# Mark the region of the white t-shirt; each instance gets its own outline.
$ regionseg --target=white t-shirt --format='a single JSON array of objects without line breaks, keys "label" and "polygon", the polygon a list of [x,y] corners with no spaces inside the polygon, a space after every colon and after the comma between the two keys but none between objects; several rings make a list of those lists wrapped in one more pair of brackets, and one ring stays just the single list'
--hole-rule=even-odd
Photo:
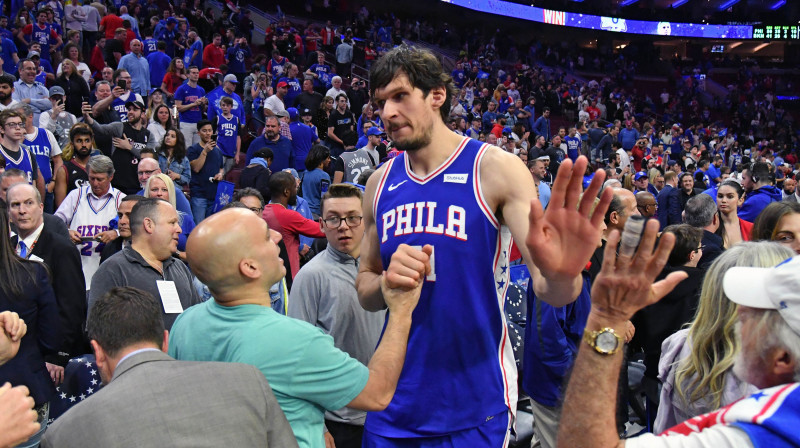
[{"label": "white t-shirt", "polygon": [[273,95],[269,97],[264,101],[264,108],[268,109],[274,113],[272,114],[278,115],[279,113],[286,114],[286,110],[283,102],[277,95]]},{"label": "white t-shirt", "polygon": [[631,162],[630,157],[627,152],[623,148],[619,148],[617,151],[618,156],[619,154],[620,164],[620,168],[625,169],[625,167],[629,167],[631,166]]},{"label": "white t-shirt", "polygon": [[[91,70],[86,63],[82,62],[77,62],[76,67],[78,72],[86,81],[88,85],[91,79]],[[57,69],[56,76],[60,76],[62,72],[63,62],[58,65]]]}]

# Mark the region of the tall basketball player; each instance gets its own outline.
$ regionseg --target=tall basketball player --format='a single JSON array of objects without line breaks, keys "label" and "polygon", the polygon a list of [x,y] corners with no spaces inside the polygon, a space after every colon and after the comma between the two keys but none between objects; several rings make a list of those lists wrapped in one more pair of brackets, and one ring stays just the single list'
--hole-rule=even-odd
[{"label": "tall basketball player", "polygon": [[580,290],[580,272],[589,260],[601,232],[599,227],[611,197],[605,191],[592,217],[588,214],[604,179],[604,172],[596,174],[578,208],[587,159],[563,163],[556,179],[547,213],[541,210],[529,172],[520,160],[496,147],[455,134],[445,124],[454,92],[453,81],[430,52],[402,46],[391,51],[372,66],[370,83],[390,140],[403,152],[372,175],[366,187],[364,217],[367,226],[357,284],[360,302],[366,309],[377,310],[385,307],[380,288],[381,276],[392,287],[410,288],[424,281],[420,301],[413,315],[405,366],[391,404],[385,411],[367,414],[364,439],[365,447],[393,446],[446,447],[506,446],[517,400],[516,369],[505,323],[503,308],[508,279],[508,253],[512,236],[518,244],[532,275],[537,295],[556,307],[575,300]]}]

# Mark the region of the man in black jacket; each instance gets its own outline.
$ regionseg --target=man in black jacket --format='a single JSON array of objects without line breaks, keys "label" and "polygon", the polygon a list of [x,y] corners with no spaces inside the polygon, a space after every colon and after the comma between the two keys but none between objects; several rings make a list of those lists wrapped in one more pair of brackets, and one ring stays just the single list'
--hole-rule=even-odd
[{"label": "man in black jacket", "polygon": [[[47,358],[48,363],[64,366],[70,357],[90,352],[83,332],[87,311],[85,282],[79,253],[74,244],[49,225],[45,224],[43,206],[38,190],[26,183],[19,183],[8,188],[7,197],[10,219],[16,226],[18,234],[11,239],[19,256],[44,263],[49,269],[58,307],[63,339],[57,358]],[[63,374],[63,369],[58,369],[48,366],[52,376],[57,369]]]},{"label": "man in black jacket", "polygon": [[703,231],[702,243],[703,247],[703,252],[698,264],[698,267],[705,269],[724,251],[723,242],[723,238],[715,233],[719,227],[719,216],[717,212],[716,204],[710,195],[698,194],[687,201],[683,214],[684,222]]}]

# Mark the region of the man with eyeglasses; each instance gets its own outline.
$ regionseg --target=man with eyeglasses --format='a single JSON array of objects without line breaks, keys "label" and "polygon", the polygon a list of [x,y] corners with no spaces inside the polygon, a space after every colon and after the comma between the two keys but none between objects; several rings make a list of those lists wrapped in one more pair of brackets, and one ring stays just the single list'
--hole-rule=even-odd
[{"label": "man with eyeglasses", "polygon": [[[346,184],[335,184],[322,196],[320,226],[328,242],[327,249],[315,257],[298,272],[290,293],[288,315],[310,323],[333,337],[335,345],[366,366],[375,352],[385,319],[385,311],[368,312],[359,305],[355,281],[358,272],[361,243],[364,233],[361,191],[357,187]],[[333,438],[337,447],[361,447],[366,412],[347,407],[326,413],[326,439]]]},{"label": "man with eyeglasses", "polygon": [[303,235],[318,238],[322,238],[326,236],[322,231],[318,223],[304,217],[299,213],[288,208],[297,203],[297,185],[293,176],[289,173],[281,171],[275,173],[270,177],[269,186],[271,197],[270,203],[264,208],[263,217],[267,222],[270,228],[281,233],[288,252],[288,256],[291,268],[292,280],[299,270],[299,235]]},{"label": "man with eyeglasses", "polygon": [[0,138],[0,156],[6,160],[5,170],[14,168],[18,169],[25,173],[26,181],[30,184],[35,186],[39,190],[41,197],[45,197],[45,185],[35,157],[28,147],[22,144],[25,137],[26,129],[26,118],[24,113],[18,109],[7,109],[0,112],[0,128],[2,132],[2,138]]},{"label": "man with eyeglasses", "polygon": [[[163,174],[156,160],[149,158],[142,158],[137,165],[137,175],[138,181],[142,189],[136,193],[137,195],[144,196],[144,190],[150,177],[157,174]],[[175,196],[176,208],[179,212],[190,215],[192,214],[190,202],[180,188],[175,188]]]}]

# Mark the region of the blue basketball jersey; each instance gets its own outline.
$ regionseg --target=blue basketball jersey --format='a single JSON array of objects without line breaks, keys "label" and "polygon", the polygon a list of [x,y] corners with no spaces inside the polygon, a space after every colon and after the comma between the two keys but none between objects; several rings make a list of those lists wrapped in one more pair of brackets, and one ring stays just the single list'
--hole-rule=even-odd
[{"label": "blue basketball jersey", "polygon": [[36,128],[35,132],[36,136],[33,140],[28,140],[27,135],[24,140],[24,143],[35,156],[45,184],[49,183],[52,179],[51,159],[53,150],[53,143],[50,139],[45,129],[41,128]]},{"label": "blue basketball jersey", "polygon": [[38,24],[34,23],[32,27],[31,43],[39,43],[41,47],[41,51],[40,58],[46,60],[50,61],[50,43],[52,28],[50,24],[45,24],[44,28],[40,28]]},{"label": "blue basketball jersey", "polygon": [[0,156],[6,159],[6,164],[5,168],[6,170],[14,168],[21,170],[26,174],[28,183],[33,184],[33,179],[35,172],[34,164],[31,159],[33,156],[29,149],[24,144],[20,144],[20,153],[17,158],[13,158],[7,150],[0,144]]},{"label": "blue basketball jersey", "polygon": [[432,245],[431,272],[423,286],[419,302],[413,314],[405,364],[392,402],[385,411],[367,414],[366,430],[387,437],[418,437],[443,435],[479,426],[499,413],[515,410],[517,395],[517,373],[504,315],[504,300],[508,282],[508,256],[511,241],[509,229],[501,226],[493,211],[489,209],[481,189],[479,165],[489,146],[465,137],[453,154],[438,168],[423,179],[412,172],[406,154],[402,153],[388,162],[377,188],[373,206],[383,268],[387,270],[392,255],[400,244],[415,246]]},{"label": "blue basketball jersey", "polygon": [[[112,107],[117,113],[119,117],[121,122],[128,122],[127,113],[127,109],[125,104],[128,100],[122,100],[120,96],[112,101]],[[130,94],[129,97],[130,99]]]},{"label": "blue basketball jersey", "polygon": [[230,119],[227,119],[221,114],[217,116],[218,123],[216,131],[218,135],[217,140],[217,145],[225,156],[230,157],[234,157],[236,152],[236,143],[239,127],[239,119],[235,115],[231,115]]}]

